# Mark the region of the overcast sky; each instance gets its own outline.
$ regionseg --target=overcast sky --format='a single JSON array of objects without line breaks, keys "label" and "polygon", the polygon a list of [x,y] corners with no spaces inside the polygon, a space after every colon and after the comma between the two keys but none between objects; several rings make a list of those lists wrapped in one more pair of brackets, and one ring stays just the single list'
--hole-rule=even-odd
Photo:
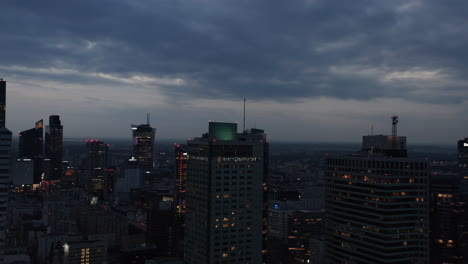
[{"label": "overcast sky", "polygon": [[399,134],[408,136],[408,143],[455,144],[456,140],[468,136],[468,0],[385,1],[281,0],[111,0],[49,1],[1,0],[0,5],[0,77],[7,79],[7,127],[15,133],[33,127],[34,122],[51,114],[61,114],[65,137],[131,137],[130,124],[146,123],[146,113],[151,111],[151,124],[156,127],[158,138],[185,138],[199,136],[208,129],[208,120],[242,123],[243,98],[247,98],[247,127],[264,128],[272,141],[319,141],[356,142],[374,126],[374,133],[391,134],[391,114],[400,115]]}]

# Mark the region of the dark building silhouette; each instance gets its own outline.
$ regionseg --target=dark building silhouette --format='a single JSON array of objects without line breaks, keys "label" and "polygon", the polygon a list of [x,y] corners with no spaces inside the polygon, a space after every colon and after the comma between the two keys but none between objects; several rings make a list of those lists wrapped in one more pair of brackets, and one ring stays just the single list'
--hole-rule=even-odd
[{"label": "dark building silhouette", "polygon": [[311,256],[311,239],[321,239],[324,234],[325,228],[325,211],[315,211],[299,210],[292,213],[288,220],[288,237],[287,244],[289,253],[294,260],[300,263],[309,263]]},{"label": "dark building silhouette", "polygon": [[388,263],[402,264],[407,263],[429,263],[429,185],[428,164],[426,160],[410,159],[406,157],[406,150],[401,143],[406,142],[406,138],[397,136],[394,132],[392,136],[365,136],[361,152],[349,156],[333,157],[326,157],[326,175],[327,251],[328,259],[326,263],[373,263],[377,264]]},{"label": "dark building silhouette", "polygon": [[461,170],[467,178],[468,180],[468,138],[464,138],[466,139],[460,140],[458,142],[458,151],[459,157],[458,155],[459,166]]},{"label": "dark building silhouette", "polygon": [[11,147],[12,133],[8,129],[4,127],[0,127],[0,263],[3,263],[3,259],[5,252],[6,240],[6,235],[8,227],[7,219],[8,197],[8,187],[9,178],[11,173],[10,169],[10,161],[9,163]]},{"label": "dark building silhouette", "polygon": [[46,158],[50,160],[49,163],[49,168],[48,175],[50,180],[57,180],[61,179],[62,173],[63,147],[63,126],[61,125],[60,116],[56,115],[51,115],[49,118],[49,124],[46,128],[45,141],[45,154]]},{"label": "dark building silhouette", "polygon": [[3,80],[5,79],[0,79],[0,127],[5,127],[6,123],[6,81]]},{"label": "dark building silhouette", "polygon": [[108,187],[112,185],[112,183],[108,178],[108,174],[106,170],[109,165],[108,157],[109,145],[99,140],[86,140],[86,169],[88,180],[87,185],[88,183],[89,188],[104,195],[105,192],[110,191]]},{"label": "dark building silhouette", "polygon": [[161,197],[156,201],[151,202],[148,211],[146,240],[147,244],[157,246],[155,252],[157,256],[175,256],[177,249],[177,242],[175,229],[173,201],[170,200],[164,201],[164,197]]},{"label": "dark building silhouette", "polygon": [[431,177],[431,263],[438,264],[446,263],[457,264],[467,263],[468,258],[468,192],[467,185],[463,183],[463,176],[458,174],[438,173],[434,173]]},{"label": "dark building silhouette", "polygon": [[200,137],[188,140],[187,192],[186,197],[187,205],[185,237],[185,253],[184,260],[186,264],[211,263],[262,263],[264,216],[264,181],[266,136],[263,130],[255,129],[241,133],[237,133],[237,123],[227,123],[209,122],[209,132]]},{"label": "dark building silhouette", "polygon": [[187,168],[187,160],[188,154],[186,145],[182,145],[176,144],[175,147],[175,157],[177,189],[176,198],[176,215],[178,223],[182,225],[185,221],[186,205],[185,194],[186,190]]},{"label": "dark building silhouette", "polygon": [[134,156],[138,161],[142,168],[149,169],[153,168],[154,164],[154,146],[156,129],[151,127],[149,123],[145,124],[138,125],[132,125],[133,145],[133,150]]},{"label": "dark building silhouette", "polygon": [[41,181],[41,176],[43,172],[43,143],[44,132],[43,125],[43,119],[37,121],[34,128],[25,131],[19,132],[19,159],[31,159],[34,163],[33,183],[36,184]]}]

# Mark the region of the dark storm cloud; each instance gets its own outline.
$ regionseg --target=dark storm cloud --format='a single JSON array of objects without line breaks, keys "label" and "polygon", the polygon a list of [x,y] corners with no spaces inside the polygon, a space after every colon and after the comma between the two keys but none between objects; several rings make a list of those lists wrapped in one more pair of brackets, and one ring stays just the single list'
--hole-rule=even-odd
[{"label": "dark storm cloud", "polygon": [[[468,37],[466,30],[468,4],[464,1],[398,1],[218,1],[205,0],[193,1],[118,1],[114,0],[50,1],[28,1],[8,0],[0,2],[0,60],[1,72],[39,79],[54,79],[65,83],[126,85],[124,79],[139,76],[148,79],[146,87],[154,85],[170,96],[217,98],[243,98],[286,100],[324,96],[346,99],[369,99],[381,97],[393,97],[421,101],[441,103],[461,102],[467,99]],[[134,89],[142,88],[136,84]]]}]

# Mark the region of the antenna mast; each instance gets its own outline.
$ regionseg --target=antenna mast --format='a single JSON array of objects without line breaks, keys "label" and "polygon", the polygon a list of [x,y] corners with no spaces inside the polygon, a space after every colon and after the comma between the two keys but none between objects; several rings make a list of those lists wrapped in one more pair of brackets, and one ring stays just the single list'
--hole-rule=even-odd
[{"label": "antenna mast", "polygon": [[392,121],[392,136],[397,136],[397,128],[398,120],[398,116],[394,115],[391,117]]},{"label": "antenna mast", "polygon": [[148,111],[147,116],[147,125],[150,125],[150,114]]},{"label": "antenna mast", "polygon": [[245,132],[245,120],[246,106],[246,100],[244,97],[244,101],[243,116],[243,132]]}]

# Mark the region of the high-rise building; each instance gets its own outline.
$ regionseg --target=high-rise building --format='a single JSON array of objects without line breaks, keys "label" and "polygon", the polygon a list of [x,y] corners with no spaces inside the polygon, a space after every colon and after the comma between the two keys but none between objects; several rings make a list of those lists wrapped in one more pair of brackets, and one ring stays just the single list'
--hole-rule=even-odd
[{"label": "high-rise building", "polygon": [[41,176],[43,172],[43,166],[42,164],[44,151],[43,150],[43,136],[44,138],[43,120],[41,119],[35,123],[35,127],[33,128],[19,133],[19,159],[31,159],[34,164],[34,170],[33,183],[38,184],[41,180]]},{"label": "high-rise building", "polygon": [[0,78],[0,127],[5,127],[6,123],[6,81],[3,80],[5,79]]},{"label": "high-rise building", "polygon": [[2,257],[4,254],[5,242],[7,227],[8,189],[10,170],[10,153],[11,147],[12,133],[8,129],[4,127],[0,127],[0,263],[3,263]]},{"label": "high-rise building", "polygon": [[115,177],[113,192],[115,199],[121,201],[121,202],[130,200],[130,194],[133,189],[137,189],[143,187],[144,183],[144,173],[143,169],[139,165],[138,160],[132,157],[128,160],[126,164],[124,164],[122,169],[123,173],[120,173],[119,177]]},{"label": "high-rise building", "polygon": [[255,129],[237,134],[237,123],[227,123],[209,122],[209,133],[188,141],[187,191],[186,196],[187,209],[186,216],[185,243],[185,254],[184,259],[186,264],[237,263],[262,263],[264,204],[263,196],[265,172],[266,135],[263,130]]},{"label": "high-rise building", "polygon": [[186,205],[185,194],[186,190],[187,168],[187,149],[185,145],[175,144],[175,157],[177,189],[176,198],[176,213],[177,219],[179,223],[183,224],[185,220]]},{"label": "high-rise building", "polygon": [[86,172],[87,172],[89,188],[102,194],[104,194],[104,192],[107,188],[109,181],[106,181],[106,170],[108,166],[108,155],[109,145],[99,140],[86,140]]},{"label": "high-rise building", "polygon": [[392,136],[370,136],[364,137],[363,147],[361,152],[348,156],[326,158],[326,177],[327,247],[328,259],[326,263],[370,263],[374,264],[391,263],[400,264],[413,263],[428,263],[429,259],[429,201],[429,185],[428,164],[426,160],[410,159],[406,157],[406,137],[397,137],[395,132]]},{"label": "high-rise building", "polygon": [[134,156],[138,161],[142,168],[149,169],[153,168],[154,164],[154,149],[155,137],[156,129],[151,127],[149,123],[145,124],[137,125],[132,125],[133,145],[133,150]]},{"label": "high-rise building", "polygon": [[49,163],[50,169],[48,173],[50,179],[55,180],[60,180],[62,173],[63,146],[63,126],[61,125],[60,116],[56,115],[51,115],[49,118],[49,126],[46,127],[45,142],[45,156],[50,160]]},{"label": "high-rise building", "polygon": [[462,176],[458,174],[448,173],[439,173],[435,172],[431,177],[431,208],[431,219],[430,223],[431,227],[431,263],[435,263],[440,264],[444,263],[459,264],[466,263],[468,258],[468,204],[467,206],[468,191],[466,187],[463,183]]}]

